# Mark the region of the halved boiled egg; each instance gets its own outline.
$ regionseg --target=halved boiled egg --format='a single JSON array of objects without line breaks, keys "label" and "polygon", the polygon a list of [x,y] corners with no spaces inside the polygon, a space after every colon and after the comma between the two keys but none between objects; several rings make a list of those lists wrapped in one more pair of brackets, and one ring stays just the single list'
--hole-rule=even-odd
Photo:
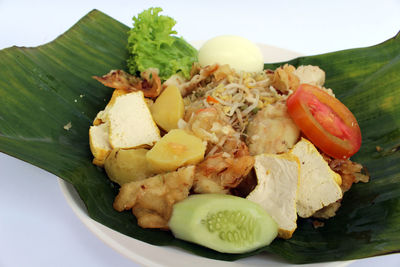
[{"label": "halved boiled egg", "polygon": [[198,55],[199,62],[202,67],[216,63],[223,65],[224,64],[229,64],[231,68],[235,69],[236,71],[255,72],[259,72],[263,70],[264,63],[262,54],[259,48],[252,42],[245,38],[231,35],[223,35],[211,39],[204,43],[200,49]]}]

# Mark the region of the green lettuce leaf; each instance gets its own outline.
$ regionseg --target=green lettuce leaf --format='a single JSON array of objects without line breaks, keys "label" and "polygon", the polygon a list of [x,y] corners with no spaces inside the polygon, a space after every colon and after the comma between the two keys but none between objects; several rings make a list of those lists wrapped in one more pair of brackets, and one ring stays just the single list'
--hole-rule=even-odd
[{"label": "green lettuce leaf", "polygon": [[193,62],[197,62],[197,50],[194,48],[182,38],[174,36],[177,32],[171,29],[177,22],[170,17],[158,14],[163,10],[160,8],[151,8],[140,13],[137,17],[133,17],[134,22],[133,27],[129,32],[128,43],[128,48],[130,56],[127,62],[130,73],[134,75],[149,68],[156,68],[160,71],[159,74],[162,80],[166,80],[172,75],[180,71],[187,78],[189,78]]},{"label": "green lettuce leaf", "polygon": [[[124,69],[128,57],[126,33],[130,28],[96,10],[84,17],[67,32],[48,44],[33,48],[11,47],[0,51],[0,151],[40,167],[71,183],[76,189],[86,206],[91,218],[121,233],[154,245],[176,246],[201,256],[222,260],[234,260],[260,253],[273,253],[292,263],[304,263],[362,258],[400,251],[400,53],[400,35],[376,46],[342,51],[314,56],[302,57],[289,62],[294,65],[305,64],[319,65],[326,71],[327,77],[326,83],[357,117],[363,136],[363,145],[353,160],[363,164],[369,171],[372,181],[355,185],[346,193],[337,216],[325,222],[325,227],[314,229],[310,220],[298,220],[298,228],[290,240],[277,239],[269,246],[250,253],[234,255],[219,253],[203,247],[176,239],[167,231],[152,230],[139,228],[131,212],[117,212],[111,206],[119,189],[107,177],[104,170],[93,165],[88,142],[88,130],[98,111],[103,109],[111,95],[112,90],[95,81],[91,76],[106,73],[111,69]],[[70,122],[72,126],[68,131],[63,128]],[[273,69],[279,64],[264,66]]]}]

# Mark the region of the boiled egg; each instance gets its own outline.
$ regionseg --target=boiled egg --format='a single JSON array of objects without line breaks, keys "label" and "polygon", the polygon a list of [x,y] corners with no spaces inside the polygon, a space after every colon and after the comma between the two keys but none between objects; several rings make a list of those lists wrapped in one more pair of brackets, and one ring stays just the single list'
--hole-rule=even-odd
[{"label": "boiled egg", "polygon": [[198,56],[199,62],[202,67],[217,63],[221,65],[226,64],[237,71],[254,72],[259,72],[263,70],[264,63],[262,54],[259,48],[252,42],[245,38],[232,35],[224,35],[222,36],[218,36],[209,40],[203,44],[199,51]]}]

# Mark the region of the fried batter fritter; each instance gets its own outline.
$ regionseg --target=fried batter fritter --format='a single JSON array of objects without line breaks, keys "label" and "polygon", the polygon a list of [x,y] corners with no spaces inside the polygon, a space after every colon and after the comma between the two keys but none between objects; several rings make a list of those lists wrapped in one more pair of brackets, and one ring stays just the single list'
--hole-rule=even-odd
[{"label": "fried batter fritter", "polygon": [[219,66],[218,64],[209,65],[201,69],[198,65],[194,64],[194,65],[191,72],[191,77],[189,81],[185,81],[180,74],[176,74],[172,76],[162,84],[164,88],[171,85],[174,85],[178,87],[183,97],[189,94],[198,87],[199,84],[208,78],[217,70],[218,70]]},{"label": "fried batter fritter", "polygon": [[352,184],[360,181],[363,182],[368,182],[369,178],[368,175],[362,174],[363,168],[361,164],[354,162],[348,159],[345,160],[341,159],[335,159],[329,156],[324,153],[321,153],[324,158],[328,163],[331,169],[336,172],[341,176],[342,180],[341,188],[343,193],[347,191],[351,188]]},{"label": "fried batter fritter", "polygon": [[97,80],[107,87],[109,87],[130,92],[139,90],[143,91],[145,97],[155,98],[160,94],[162,90],[161,81],[158,75],[158,70],[154,69],[150,69],[141,73],[141,78],[135,76],[125,72],[122,70],[111,70],[108,74],[101,76],[93,76],[93,78]]},{"label": "fried batter fritter", "polygon": [[138,225],[144,228],[155,228],[168,229],[168,222],[172,212],[172,208],[174,204],[188,197],[190,188],[192,187],[195,169],[195,165],[178,169],[177,171],[158,175],[141,181],[132,182],[122,185],[113,205],[114,209],[120,211],[132,209],[133,214],[135,215],[138,221]]},{"label": "fried batter fritter", "polygon": [[272,73],[268,73],[269,76],[272,81],[272,86],[278,90],[283,93],[287,93],[289,90],[294,91],[296,90],[300,83],[299,79],[294,73],[296,69],[295,67],[291,65],[285,64],[285,65],[278,68],[273,72]]},{"label": "fried batter fritter", "polygon": [[254,158],[250,156],[246,145],[242,141],[239,146],[233,154],[230,154],[226,152],[220,152],[207,157],[204,161],[197,165],[195,175],[193,189],[195,193],[217,193],[226,194],[230,192],[230,189],[234,188],[240,184],[245,176],[248,175],[254,164]]},{"label": "fried batter fritter", "polygon": [[240,140],[240,135],[235,132],[224,114],[214,107],[197,110],[190,110],[191,114],[185,129],[208,143],[207,154],[206,159],[196,166],[195,176],[193,190],[196,193],[220,193],[225,194],[229,193],[230,189],[235,188],[249,172],[253,166],[254,162],[254,158],[250,156],[246,144]]}]

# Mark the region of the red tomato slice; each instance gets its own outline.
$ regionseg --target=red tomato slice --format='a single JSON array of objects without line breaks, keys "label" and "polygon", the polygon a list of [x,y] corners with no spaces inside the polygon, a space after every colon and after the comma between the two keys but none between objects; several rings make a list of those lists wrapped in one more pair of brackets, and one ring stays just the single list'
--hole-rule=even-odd
[{"label": "red tomato slice", "polygon": [[355,154],[359,149],[361,145],[361,132],[356,119],[349,109],[337,99],[317,87],[307,84],[301,84],[297,90],[293,94],[288,97],[287,102],[288,113],[296,124],[311,142],[325,153],[335,158],[342,159],[346,159]]}]

